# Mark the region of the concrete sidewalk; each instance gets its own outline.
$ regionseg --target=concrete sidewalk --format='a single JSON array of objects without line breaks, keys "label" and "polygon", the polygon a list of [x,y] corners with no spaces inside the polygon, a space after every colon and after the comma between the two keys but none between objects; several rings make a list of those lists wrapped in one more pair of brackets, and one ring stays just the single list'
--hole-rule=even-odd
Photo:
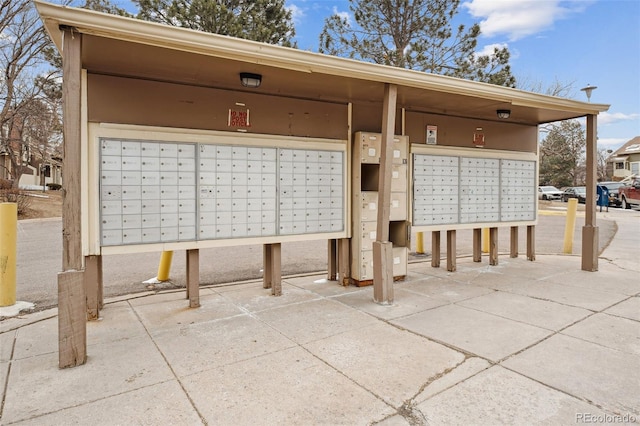
[{"label": "concrete sidewalk", "polygon": [[598,273],[581,272],[579,256],[538,256],[535,262],[501,256],[497,267],[460,258],[455,274],[420,263],[411,264],[407,280],[395,284],[395,304],[385,307],[372,302],[372,288],[342,287],[317,275],[284,279],[283,297],[274,297],[257,282],[201,289],[201,308],[189,310],[184,291],[114,300],[106,305],[100,321],[88,323],[88,363],[66,371],[57,369],[57,319],[55,309],[0,321],[0,384],[3,393],[0,424],[40,425],[99,424],[208,424],[212,425],[333,424],[570,424],[585,422],[640,423],[640,266],[638,262],[640,214],[634,213],[618,220],[619,232],[601,256]]}]

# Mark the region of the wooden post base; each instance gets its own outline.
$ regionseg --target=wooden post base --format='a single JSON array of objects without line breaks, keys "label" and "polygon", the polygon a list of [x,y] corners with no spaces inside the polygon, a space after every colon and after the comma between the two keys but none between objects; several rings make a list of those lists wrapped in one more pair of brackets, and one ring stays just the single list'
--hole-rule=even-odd
[{"label": "wooden post base", "polygon": [[377,241],[373,243],[374,282],[374,302],[381,304],[392,304],[394,299],[393,286],[393,247],[391,242],[387,241],[383,242]]},{"label": "wooden post base", "polygon": [[582,256],[581,269],[585,271],[589,271],[593,272],[598,271],[598,258],[599,236],[599,228],[596,226],[584,226],[582,229]]},{"label": "wooden post base", "polygon": [[73,367],[85,364],[87,359],[86,330],[87,315],[86,310],[86,297],[84,283],[84,271],[69,270],[58,274],[58,323],[59,369]]}]

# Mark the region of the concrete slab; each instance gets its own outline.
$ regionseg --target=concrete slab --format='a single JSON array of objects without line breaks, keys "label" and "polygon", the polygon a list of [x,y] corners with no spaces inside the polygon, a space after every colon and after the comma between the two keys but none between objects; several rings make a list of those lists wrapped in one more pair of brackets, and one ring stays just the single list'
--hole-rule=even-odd
[{"label": "concrete slab", "polygon": [[629,297],[623,294],[615,293],[586,289],[579,289],[574,286],[567,286],[559,283],[548,281],[527,281],[509,286],[503,290],[535,298],[596,311],[600,311]]},{"label": "concrete slab", "polygon": [[10,363],[8,362],[0,361],[0,401],[4,401],[8,389],[6,389],[5,384],[7,383],[7,379]]},{"label": "concrete slab", "polygon": [[587,400],[609,412],[623,414],[628,413],[635,414],[637,419],[640,411],[640,357],[564,335],[558,334],[535,346],[503,362],[503,365],[544,384],[572,395],[580,399]]},{"label": "concrete slab", "polygon": [[364,288],[359,291],[333,297],[333,299],[366,313],[370,314],[376,317],[388,320],[413,314],[437,307],[449,303],[443,300],[409,291],[396,285],[394,289],[394,302],[390,305],[383,305],[373,302],[373,287]]},{"label": "concrete slab", "polygon": [[335,281],[331,281],[327,280],[327,274],[323,274],[319,275],[286,278],[282,281],[289,284],[306,290],[325,297],[350,293],[359,291],[360,288],[353,286],[344,286]]},{"label": "concrete slab", "polygon": [[14,345],[16,333],[16,330],[12,330],[0,334],[0,362],[7,361],[11,360],[14,349]]},{"label": "concrete slab", "polygon": [[397,414],[386,418],[374,424],[377,426],[409,426],[413,423],[411,423],[406,419],[402,416]]},{"label": "concrete slab", "polygon": [[608,314],[622,317],[635,320],[640,322],[640,296],[636,296],[622,302],[604,311]]},{"label": "concrete slab", "polygon": [[543,280],[558,283],[564,285],[576,286],[581,288],[627,295],[635,295],[640,293],[640,280],[637,273],[622,269],[615,266],[603,264],[597,272],[577,271],[573,271],[548,277]]},{"label": "concrete slab", "polygon": [[[131,306],[142,306],[150,304],[155,304],[170,301],[186,301],[186,293],[185,289],[179,289],[177,290],[167,290],[159,292],[151,292],[140,295],[131,295],[128,297],[124,296],[123,301],[119,298],[115,298],[109,302],[111,303],[116,303],[124,301],[129,302]],[[209,288],[200,288],[200,295],[202,297],[217,294]]]},{"label": "concrete slab", "polygon": [[448,305],[393,321],[393,323],[419,334],[453,346],[467,352],[495,361],[517,352],[539,341],[549,335],[550,331],[478,311],[455,305]]},{"label": "concrete slab", "polygon": [[17,330],[17,338],[13,358],[20,359],[47,354],[58,354],[58,323],[57,318],[50,319],[25,326]]},{"label": "concrete slab", "polygon": [[29,315],[22,315],[17,317],[7,318],[1,321],[0,322],[0,333],[6,333],[4,332],[15,330],[26,325],[32,324],[43,320],[51,318],[56,317],[58,312],[57,308],[56,308],[46,310],[28,314]]},{"label": "concrete slab", "polygon": [[[87,345],[91,346],[96,344],[123,339],[131,339],[141,335],[146,335],[146,331],[127,302],[120,302],[106,305],[100,313],[101,316],[99,320],[87,322]],[[14,354],[14,359],[20,359],[50,353],[58,353],[58,322],[56,318],[43,321],[23,327],[18,330],[19,335]]]},{"label": "concrete slab", "polygon": [[397,285],[397,289],[402,289],[419,294],[425,295],[435,299],[439,299],[450,303],[471,298],[476,297],[493,292],[493,290],[477,286],[473,286],[452,281],[453,280],[437,277],[426,277],[426,278]]},{"label": "concrete slab", "polygon": [[596,314],[562,331],[563,334],[578,338],[600,345],[627,353],[640,356],[640,322],[623,318],[612,316],[605,314]]},{"label": "concrete slab", "polygon": [[28,426],[57,425],[82,425],[89,424],[97,426],[123,425],[127,424],[148,425],[172,424],[177,425],[192,425],[201,424],[201,419],[177,381],[173,380],[132,391],[69,408],[20,422],[20,425]]},{"label": "concrete slab", "polygon": [[578,413],[605,414],[600,410],[585,402],[548,387],[498,366],[494,366],[443,392],[417,405],[430,424],[451,425],[480,425],[503,424],[521,425],[542,424],[575,424]]},{"label": "concrete slab", "polygon": [[481,272],[474,277],[469,276],[467,283],[476,286],[480,286],[495,290],[500,290],[508,288],[512,285],[520,283],[524,281],[532,281],[535,279],[524,274],[514,274],[513,272],[501,270],[497,267],[493,269],[489,269]]},{"label": "concrete slab", "polygon": [[425,401],[433,396],[450,388],[461,382],[462,382],[484,370],[488,369],[491,365],[489,362],[481,358],[475,357],[471,357],[464,360],[464,362],[450,370],[440,377],[428,384],[421,393],[414,398],[415,403],[419,403]]},{"label": "concrete slab", "polygon": [[366,314],[354,310],[336,301],[324,299],[295,304],[260,312],[255,315],[261,320],[267,323],[291,339],[300,344],[322,339],[355,329],[369,326],[375,324],[377,320]]},{"label": "concrete slab", "polygon": [[300,347],[296,347],[196,374],[184,378],[182,382],[194,403],[208,424],[246,425],[253,424],[368,424],[392,415],[396,411],[375,396]]},{"label": "concrete slab", "polygon": [[182,298],[175,300],[171,300],[153,304],[147,303],[139,305],[137,299],[130,302],[139,316],[146,329],[153,335],[172,328],[180,328],[187,324],[204,322],[236,315],[243,315],[244,313],[240,308],[227,299],[218,294],[205,295],[200,297],[200,302],[201,306],[197,308],[189,308],[187,300]]},{"label": "concrete slab", "polygon": [[12,362],[8,385],[11,390],[6,396],[3,414],[3,422],[10,423],[57,411],[170,380],[174,377],[153,343],[146,335],[134,338],[94,345],[88,355],[88,362],[81,367],[58,370],[58,354],[48,354],[26,358]]},{"label": "concrete slab", "polygon": [[154,341],[172,367],[177,376],[181,377],[198,372],[234,363],[292,347],[295,343],[262,322],[248,315],[242,315],[223,319],[193,324],[186,324],[179,328],[170,328],[158,333],[153,336]]},{"label": "concrete slab", "polygon": [[453,368],[464,361],[464,355],[446,347],[387,324],[379,324],[350,331],[304,345],[310,352],[340,372],[396,408],[419,393],[423,386],[446,371]]},{"label": "concrete slab", "polygon": [[550,330],[559,330],[571,324],[592,314],[592,312],[585,309],[564,305],[549,301],[545,301],[511,293],[497,292],[459,302],[456,304],[469,308],[493,314],[499,316]]},{"label": "concrete slab", "polygon": [[317,299],[319,296],[309,291],[284,283],[282,285],[282,295],[277,297],[272,296],[270,289],[264,289],[261,283],[253,286],[244,286],[234,291],[225,291],[222,295],[243,310],[249,312],[257,312],[289,304]]}]

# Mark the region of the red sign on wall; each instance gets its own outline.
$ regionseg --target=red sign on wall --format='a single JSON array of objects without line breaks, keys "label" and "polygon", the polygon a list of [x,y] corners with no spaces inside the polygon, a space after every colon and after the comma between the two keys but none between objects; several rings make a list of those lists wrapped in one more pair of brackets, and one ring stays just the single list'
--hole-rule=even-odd
[{"label": "red sign on wall", "polygon": [[250,113],[249,109],[241,110],[229,109],[228,122],[228,127],[239,128],[251,128],[250,119]]},{"label": "red sign on wall", "polygon": [[483,130],[481,127],[477,127],[473,137],[473,142],[476,147],[484,147],[485,143],[484,135]]}]

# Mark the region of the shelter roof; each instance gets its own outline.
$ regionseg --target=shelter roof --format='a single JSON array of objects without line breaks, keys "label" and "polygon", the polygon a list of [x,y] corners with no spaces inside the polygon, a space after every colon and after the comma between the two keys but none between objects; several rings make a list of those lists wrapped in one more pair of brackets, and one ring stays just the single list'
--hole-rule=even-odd
[{"label": "shelter roof", "polygon": [[[497,121],[496,109],[511,109],[509,122],[533,125],[591,115],[608,110],[609,105],[582,102],[478,82],[359,61],[155,23],[82,9],[62,6],[40,1],[34,2],[48,32],[58,49],[62,49],[62,27],[70,27],[83,34],[82,55],[82,67],[93,73],[170,82],[239,91],[244,90],[266,94],[341,103],[381,103],[385,83],[398,85],[398,106],[413,111]],[[262,84],[257,90],[240,87],[239,72],[262,74]]]}]

